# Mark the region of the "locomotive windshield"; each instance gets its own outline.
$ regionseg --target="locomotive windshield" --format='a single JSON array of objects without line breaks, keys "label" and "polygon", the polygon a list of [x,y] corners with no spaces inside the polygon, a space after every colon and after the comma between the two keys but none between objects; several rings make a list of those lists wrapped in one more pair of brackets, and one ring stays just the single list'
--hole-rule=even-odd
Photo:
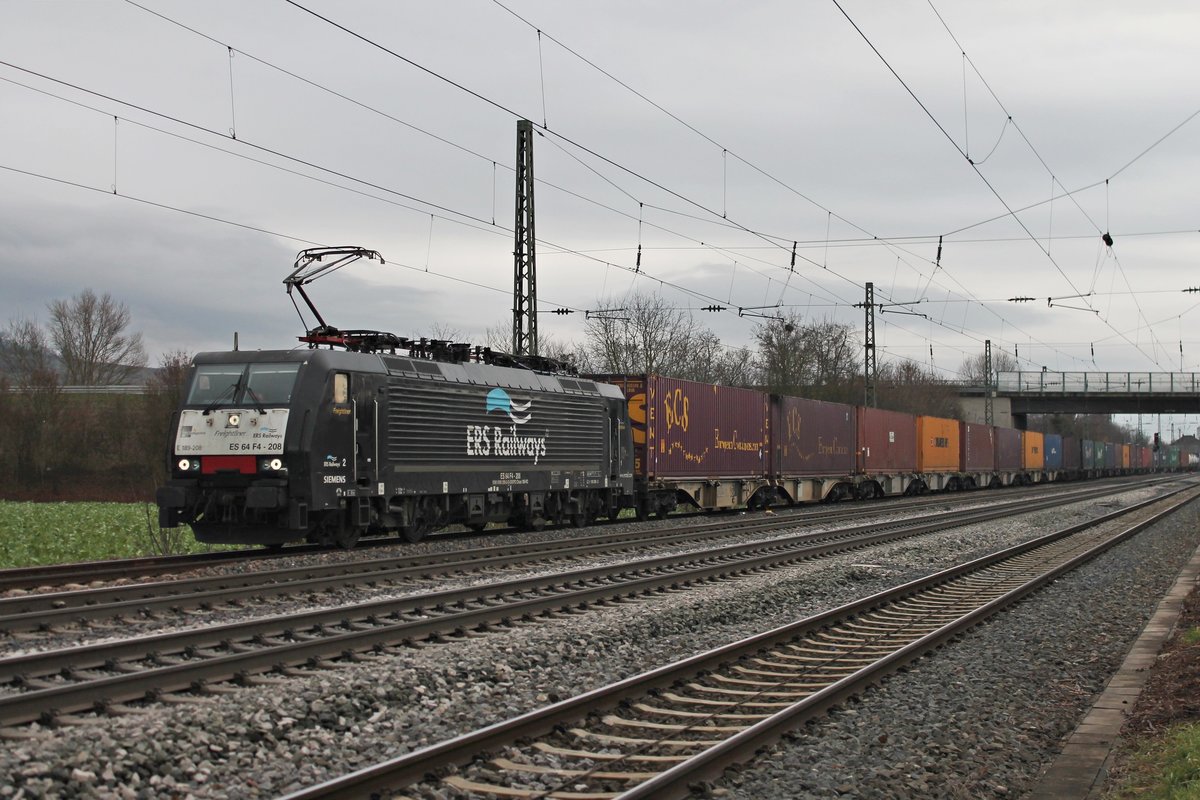
[{"label": "locomotive windshield", "polygon": [[221,405],[285,405],[289,403],[300,365],[296,363],[276,364],[263,363],[259,364],[219,364],[202,365],[198,367],[188,395],[187,404],[214,407]]}]

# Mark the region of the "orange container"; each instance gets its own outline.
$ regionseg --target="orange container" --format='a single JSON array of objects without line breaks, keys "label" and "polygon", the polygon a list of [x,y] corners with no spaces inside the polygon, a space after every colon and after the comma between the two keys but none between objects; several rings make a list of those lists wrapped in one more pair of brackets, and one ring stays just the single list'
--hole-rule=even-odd
[{"label": "orange container", "polygon": [[1030,431],[1022,431],[1023,453],[1022,468],[1026,470],[1041,470],[1045,468],[1044,433]]},{"label": "orange container", "polygon": [[918,436],[918,472],[956,472],[961,470],[960,459],[960,423],[956,420],[927,416],[917,416]]},{"label": "orange container", "polygon": [[1132,460],[1131,445],[1127,444],[1121,444],[1121,467],[1128,470],[1133,465]]}]

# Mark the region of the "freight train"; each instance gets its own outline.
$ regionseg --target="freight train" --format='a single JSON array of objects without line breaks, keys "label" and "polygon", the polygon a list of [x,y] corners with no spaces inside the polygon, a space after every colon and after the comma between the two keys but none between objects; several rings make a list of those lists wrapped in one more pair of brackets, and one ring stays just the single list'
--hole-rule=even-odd
[{"label": "freight train", "polygon": [[649,375],[573,375],[550,362],[379,334],[326,328],[303,337],[308,349],[203,353],[195,357],[184,399],[173,420],[169,459],[170,481],[156,495],[162,527],[190,524],[200,542],[277,545],[296,540],[351,546],[363,535],[397,532],[411,542],[452,523],[479,530],[493,521],[531,528],[564,521],[581,527],[631,508],[642,519],[684,507],[707,510],[815,502],[1035,483],[1181,467],[1178,449],[1094,441]]}]

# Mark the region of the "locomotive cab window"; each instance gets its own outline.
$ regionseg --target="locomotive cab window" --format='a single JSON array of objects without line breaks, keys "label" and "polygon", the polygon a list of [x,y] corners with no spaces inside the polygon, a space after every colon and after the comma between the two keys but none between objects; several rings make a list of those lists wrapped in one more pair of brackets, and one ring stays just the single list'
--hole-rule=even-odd
[{"label": "locomotive cab window", "polygon": [[230,406],[252,404],[281,406],[289,403],[300,364],[212,364],[198,366],[186,402],[191,405],[218,406]]},{"label": "locomotive cab window", "polygon": [[300,364],[251,364],[246,379],[246,399],[266,405],[289,404]]},{"label": "locomotive cab window", "polygon": [[344,373],[335,373],[333,384],[333,402],[336,404],[344,404],[349,402],[349,376]]}]

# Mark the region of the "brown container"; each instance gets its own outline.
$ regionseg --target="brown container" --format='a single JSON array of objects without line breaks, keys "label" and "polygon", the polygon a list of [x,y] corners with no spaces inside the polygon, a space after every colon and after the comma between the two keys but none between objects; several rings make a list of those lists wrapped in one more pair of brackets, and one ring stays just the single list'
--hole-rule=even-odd
[{"label": "brown container", "polygon": [[1022,468],[1028,470],[1042,470],[1045,466],[1044,435],[1039,432],[1027,431],[1022,431],[1023,453]]},{"label": "brown container", "polygon": [[753,390],[705,384],[654,375],[597,375],[588,377],[619,386],[625,393],[630,412],[635,452],[635,474],[651,479],[760,477],[766,475],[769,467],[769,397],[764,393]]},{"label": "brown container", "polygon": [[927,416],[917,416],[918,440],[918,471],[923,473],[956,472],[960,471],[960,423],[956,420]]},{"label": "brown container", "polygon": [[1023,458],[1021,430],[996,426],[995,430],[996,460],[995,467],[996,471],[1014,472],[1022,469]]},{"label": "brown container", "polygon": [[854,406],[787,396],[771,396],[771,432],[773,463],[773,472],[777,477],[838,476],[853,474],[855,467],[855,437],[856,415]]},{"label": "brown container", "polygon": [[962,469],[969,472],[992,471],[995,465],[995,436],[993,426],[982,423],[960,422],[960,454]]},{"label": "brown container", "polygon": [[858,466],[863,474],[878,474],[912,472],[917,472],[916,418],[909,414],[866,407],[857,407],[858,416],[857,431]]},{"label": "brown container", "polygon": [[1121,465],[1123,469],[1128,469],[1133,465],[1131,451],[1131,445],[1127,444],[1121,444],[1120,449]]},{"label": "brown container", "polygon": [[1081,442],[1078,438],[1064,435],[1062,447],[1062,465],[1063,469],[1072,472],[1076,472],[1082,468],[1082,457]]}]

